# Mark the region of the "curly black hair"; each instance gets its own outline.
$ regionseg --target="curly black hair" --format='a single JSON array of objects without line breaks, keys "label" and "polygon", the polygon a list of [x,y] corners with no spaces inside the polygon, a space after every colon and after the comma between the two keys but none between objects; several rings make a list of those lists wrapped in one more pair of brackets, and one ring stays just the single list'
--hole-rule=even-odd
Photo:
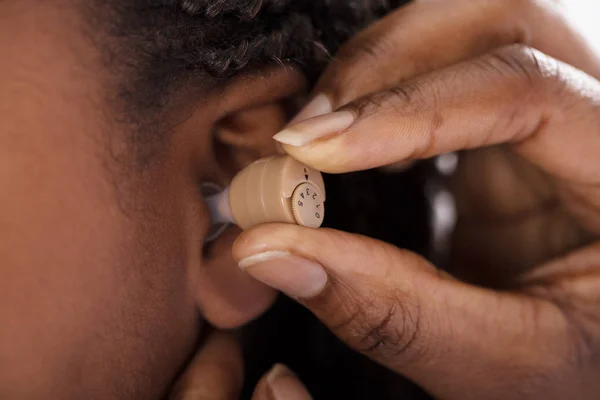
[{"label": "curly black hair", "polygon": [[315,79],[341,44],[363,27],[407,1],[403,0],[130,0],[82,1],[92,22],[94,35],[101,31],[107,33],[100,44],[107,66],[121,78],[119,96],[129,105],[135,105],[126,113],[130,115],[142,111],[156,111],[164,106],[173,90],[191,79],[199,80],[208,88],[221,83],[239,73],[270,64],[292,64],[300,67],[310,79]]}]

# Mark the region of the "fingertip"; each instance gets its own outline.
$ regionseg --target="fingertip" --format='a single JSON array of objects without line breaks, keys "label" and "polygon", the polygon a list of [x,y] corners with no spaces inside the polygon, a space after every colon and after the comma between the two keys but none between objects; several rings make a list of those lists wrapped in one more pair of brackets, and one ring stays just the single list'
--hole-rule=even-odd
[{"label": "fingertip", "polygon": [[218,331],[214,331],[207,339],[205,343],[199,352],[199,356],[194,363],[198,365],[215,366],[226,366],[228,372],[231,372],[236,381],[242,382],[243,378],[242,350],[240,345],[234,334],[228,332]]},{"label": "fingertip", "polygon": [[298,378],[289,368],[282,364],[276,364],[263,378],[257,387],[252,400],[311,400],[312,398],[308,391]]},{"label": "fingertip", "polygon": [[174,387],[169,399],[176,399],[180,400],[201,398],[206,399],[230,399],[237,398],[242,386],[244,373],[241,348],[238,342],[232,334],[216,331],[209,336]]},{"label": "fingertip", "polygon": [[276,364],[267,376],[267,381],[275,400],[310,400],[312,398],[305,387],[293,372],[283,364]]}]

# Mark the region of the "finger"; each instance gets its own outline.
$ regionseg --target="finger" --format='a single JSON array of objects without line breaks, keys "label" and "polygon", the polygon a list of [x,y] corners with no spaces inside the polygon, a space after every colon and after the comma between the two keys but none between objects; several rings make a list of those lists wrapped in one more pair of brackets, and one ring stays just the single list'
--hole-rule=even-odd
[{"label": "finger", "polygon": [[311,400],[312,397],[296,375],[285,366],[278,363],[260,380],[253,395],[252,400]]},{"label": "finger", "polygon": [[512,0],[476,0],[430,1],[423,0],[414,2],[401,8],[362,32],[343,46],[323,75],[314,91],[316,97],[292,122],[296,122],[327,113],[363,96],[392,87],[406,79],[468,59],[505,45],[520,43],[532,47],[600,78],[600,61],[584,39],[569,24],[563,17],[564,11],[556,1]]},{"label": "finger", "polygon": [[506,385],[517,380],[526,371],[531,374],[532,393],[546,394],[546,376],[561,376],[565,362],[573,356],[568,339],[569,326],[558,308],[541,300],[476,288],[462,283],[442,274],[417,255],[368,238],[329,230],[315,230],[289,225],[268,225],[245,231],[234,246],[235,257],[241,260],[239,265],[257,279],[297,299],[311,310],[339,337],[353,348],[419,383],[433,394],[445,399],[497,398],[506,393]]},{"label": "finger", "polygon": [[183,375],[176,384],[170,399],[177,400],[230,400],[237,400],[243,384],[243,366],[241,350],[237,342],[232,335],[220,332],[214,332],[207,340],[192,361]]},{"label": "finger", "polygon": [[[600,125],[600,83],[587,75],[531,49],[515,45],[410,81],[396,89],[382,92],[351,104],[341,111],[298,123],[279,133],[275,139],[285,143],[285,150],[296,159],[324,172],[338,173],[372,168],[406,160],[427,158],[450,152],[507,143],[530,162],[561,181],[569,182],[569,191],[590,201],[590,205],[600,208],[600,201],[596,197],[600,180],[600,166],[597,161],[600,137],[595,133]],[[578,212],[592,214],[582,208]]]}]

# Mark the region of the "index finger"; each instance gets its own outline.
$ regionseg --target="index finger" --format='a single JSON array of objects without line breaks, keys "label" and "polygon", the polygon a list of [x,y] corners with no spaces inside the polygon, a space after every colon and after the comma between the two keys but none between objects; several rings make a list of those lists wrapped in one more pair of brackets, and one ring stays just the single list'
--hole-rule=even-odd
[{"label": "index finger", "polygon": [[600,98],[600,82],[570,67],[531,49],[516,45],[501,49],[474,60],[456,65],[402,84],[396,89],[385,91],[352,103],[340,111],[307,120],[293,125],[276,135],[275,139],[283,143],[287,153],[302,162],[323,172],[340,173],[368,169],[402,161],[428,158],[451,152],[508,143],[530,162],[554,177],[580,184],[600,184],[600,167],[597,156],[600,145],[600,138],[596,133],[600,124],[600,113],[597,105]]},{"label": "index finger", "polygon": [[402,81],[473,57],[502,46],[520,43],[537,49],[555,58],[568,63],[594,76],[600,77],[600,63],[598,58],[579,34],[573,30],[562,16],[556,1],[512,0],[465,0],[443,1],[421,0],[402,7],[361,32],[342,47],[322,76],[314,90],[315,98],[292,122],[297,122],[330,112],[364,96],[395,86]]}]

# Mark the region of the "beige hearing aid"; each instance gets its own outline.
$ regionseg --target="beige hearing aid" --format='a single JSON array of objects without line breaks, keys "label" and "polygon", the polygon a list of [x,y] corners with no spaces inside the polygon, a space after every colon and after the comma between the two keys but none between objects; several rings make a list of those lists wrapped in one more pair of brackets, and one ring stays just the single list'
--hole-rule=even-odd
[{"label": "beige hearing aid", "polygon": [[320,172],[304,165],[289,156],[277,156],[259,160],[242,170],[233,180],[228,188],[216,194],[216,187],[204,186],[203,193],[212,218],[213,226],[209,239],[219,234],[226,225],[232,223],[243,229],[247,229],[259,224],[279,222],[295,224],[313,228],[317,228],[322,225],[324,216],[325,190],[323,178]]}]

